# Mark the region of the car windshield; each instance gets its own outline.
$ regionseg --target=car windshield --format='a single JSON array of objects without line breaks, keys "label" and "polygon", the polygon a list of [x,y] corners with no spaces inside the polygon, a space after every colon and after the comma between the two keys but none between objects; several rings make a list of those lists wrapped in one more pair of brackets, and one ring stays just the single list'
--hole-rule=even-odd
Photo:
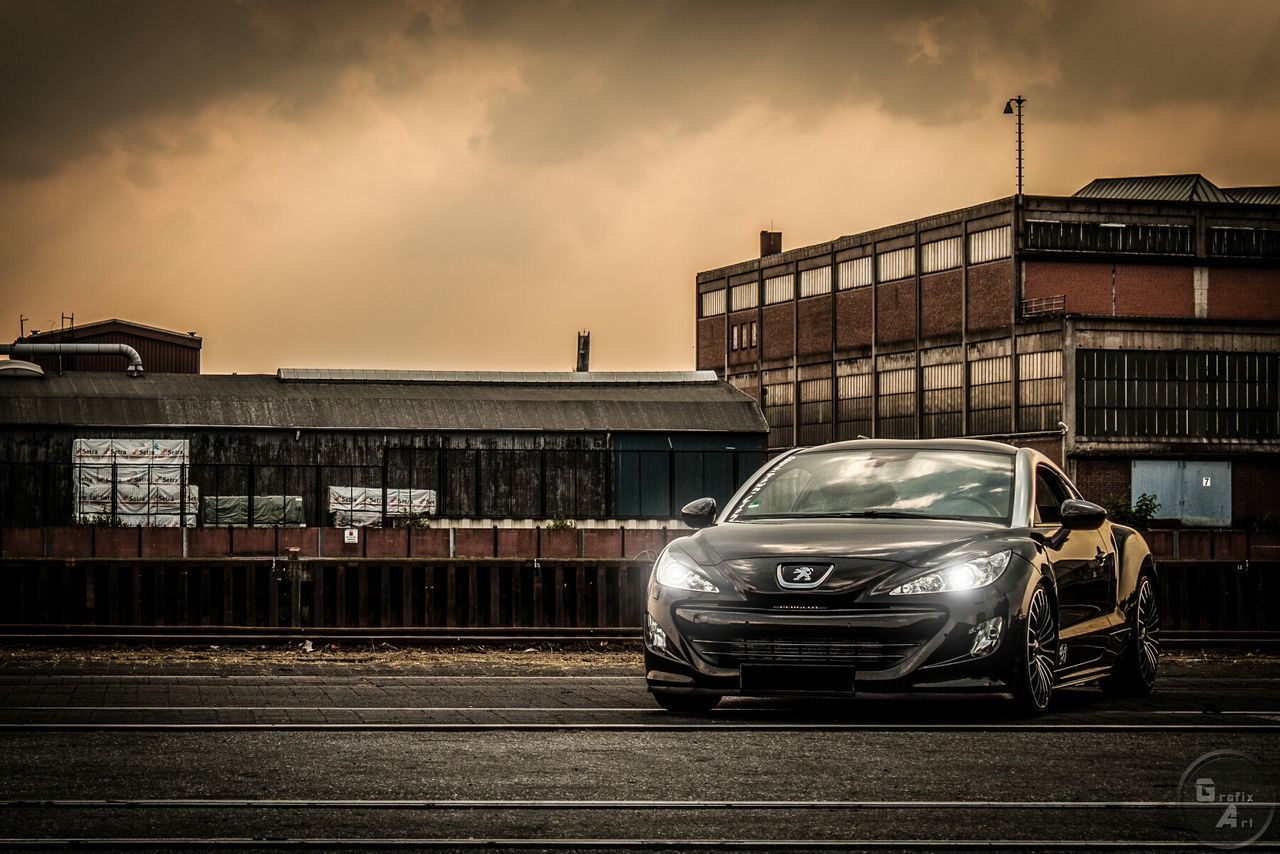
[{"label": "car windshield", "polygon": [[769,518],[839,517],[936,518],[1008,523],[1011,514],[1014,456],[996,452],[893,448],[856,449],[802,452],[779,462],[762,476],[731,511],[729,521]]}]

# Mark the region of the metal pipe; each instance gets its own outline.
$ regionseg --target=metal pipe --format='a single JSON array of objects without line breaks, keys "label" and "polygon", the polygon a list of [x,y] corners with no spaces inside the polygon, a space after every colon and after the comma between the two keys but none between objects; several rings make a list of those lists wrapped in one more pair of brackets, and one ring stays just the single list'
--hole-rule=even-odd
[{"label": "metal pipe", "polygon": [[41,343],[16,342],[12,344],[0,344],[0,355],[22,356],[47,354],[54,355],[75,355],[79,354],[90,355],[118,355],[126,357],[129,361],[127,372],[132,377],[141,376],[144,372],[141,357],[137,350],[127,344]]}]

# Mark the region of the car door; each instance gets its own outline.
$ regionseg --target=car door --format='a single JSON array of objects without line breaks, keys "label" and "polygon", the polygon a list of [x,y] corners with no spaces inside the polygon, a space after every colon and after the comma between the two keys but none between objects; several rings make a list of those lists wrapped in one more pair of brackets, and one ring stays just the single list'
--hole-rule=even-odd
[{"label": "car door", "polygon": [[[1066,663],[1071,664],[1084,663],[1100,656],[1105,646],[1106,631],[1110,626],[1110,615],[1114,610],[1115,586],[1115,562],[1114,551],[1105,525],[1096,531],[1072,530],[1059,548],[1046,547],[1056,577],[1061,639],[1068,641]],[[1077,496],[1056,472],[1044,465],[1036,468],[1035,503],[1036,528],[1047,537],[1061,527],[1060,507],[1063,501]]]}]

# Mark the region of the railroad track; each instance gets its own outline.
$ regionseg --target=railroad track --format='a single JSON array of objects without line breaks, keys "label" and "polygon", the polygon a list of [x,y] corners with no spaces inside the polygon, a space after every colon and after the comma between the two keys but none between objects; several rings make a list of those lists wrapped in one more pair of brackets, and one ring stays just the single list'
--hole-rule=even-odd
[{"label": "railroad track", "polygon": [[[1,809],[107,810],[144,809],[166,810],[183,809],[218,810],[261,809],[270,810],[359,810],[466,811],[486,810],[553,811],[806,811],[929,810],[933,811],[1078,810],[1105,811],[1160,811],[1190,809],[1223,809],[1218,802],[1132,800],[1127,801],[1078,800],[1030,801],[964,800],[599,800],[478,799],[239,799],[235,798],[143,799],[113,799],[20,799],[0,800]],[[1249,806],[1259,808],[1280,808],[1280,802],[1251,801]]]},{"label": "railroad track", "polygon": [[[104,644],[173,645],[200,643],[235,645],[239,644],[300,643],[307,640],[317,643],[424,646],[472,645],[476,646],[543,643],[563,644],[614,643],[640,647],[642,636],[639,628],[528,628],[453,628],[430,627],[394,628],[340,628],[172,627],[168,628],[117,626],[0,626],[0,645],[43,643],[53,645]],[[1172,649],[1226,648],[1261,649],[1280,649],[1280,631],[1236,631],[1166,630],[1161,633],[1162,645]]]}]

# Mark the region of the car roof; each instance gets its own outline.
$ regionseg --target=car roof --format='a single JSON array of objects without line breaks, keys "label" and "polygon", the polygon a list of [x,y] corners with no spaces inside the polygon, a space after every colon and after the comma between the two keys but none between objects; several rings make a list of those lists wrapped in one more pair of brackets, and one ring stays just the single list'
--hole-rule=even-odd
[{"label": "car roof", "polygon": [[873,449],[913,449],[936,450],[971,451],[1014,455],[1020,449],[1008,444],[985,440],[952,438],[954,439],[857,439],[799,449],[800,454],[838,450]]}]

